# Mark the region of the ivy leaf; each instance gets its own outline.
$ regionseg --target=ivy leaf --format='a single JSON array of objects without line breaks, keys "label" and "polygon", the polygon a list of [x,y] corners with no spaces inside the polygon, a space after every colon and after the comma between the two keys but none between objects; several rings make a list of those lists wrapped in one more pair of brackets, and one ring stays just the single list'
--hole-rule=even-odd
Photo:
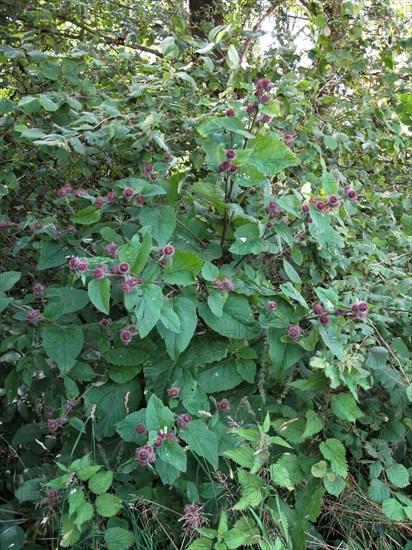
[{"label": "ivy leaf", "polygon": [[324,458],[330,462],[332,470],[339,476],[346,478],[348,473],[348,467],[346,459],[346,451],[344,446],[339,440],[334,438],[330,438],[320,444],[319,448]]},{"label": "ivy leaf", "polygon": [[88,288],[88,294],[93,305],[100,311],[106,314],[109,314],[110,306],[110,282],[108,278],[101,279],[93,279],[89,281]]},{"label": "ivy leaf", "polygon": [[53,325],[49,325],[44,328],[43,333],[43,346],[48,356],[55,361],[59,369],[62,374],[67,374],[76,363],[77,357],[83,348],[84,340],[83,332],[80,326],[74,325],[64,328]]}]

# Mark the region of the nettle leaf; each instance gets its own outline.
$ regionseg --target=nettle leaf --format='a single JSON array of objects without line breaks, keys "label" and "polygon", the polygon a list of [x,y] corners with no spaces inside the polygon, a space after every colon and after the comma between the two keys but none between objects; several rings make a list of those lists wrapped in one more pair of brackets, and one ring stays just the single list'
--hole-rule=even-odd
[{"label": "nettle leaf", "polygon": [[107,529],[106,529],[104,537],[105,542],[107,546],[107,550],[127,550],[133,545],[135,541],[135,537],[133,533],[126,529],[119,527],[112,527]]},{"label": "nettle leaf", "polygon": [[122,507],[122,502],[120,498],[113,494],[106,493],[97,497],[95,503],[97,513],[101,516],[106,517],[110,517],[114,516],[119,512]]},{"label": "nettle leaf", "polygon": [[81,532],[77,526],[75,522],[74,518],[70,518],[66,515],[63,515],[61,522],[61,532],[62,538],[59,544],[63,547],[68,547],[73,545],[80,540]]},{"label": "nettle leaf", "polygon": [[160,247],[166,246],[176,226],[176,214],[174,208],[171,206],[166,206],[155,208],[143,206],[141,210],[140,215],[140,221],[143,226],[150,226],[152,229],[152,235]]},{"label": "nettle leaf", "polygon": [[223,308],[223,314],[220,318],[213,314],[207,304],[201,303],[198,308],[199,314],[208,325],[216,332],[224,336],[235,339],[241,339],[245,338],[250,339],[256,338],[260,331],[255,321],[252,310],[247,300],[243,297],[230,293]]},{"label": "nettle leaf", "polygon": [[216,434],[207,428],[204,422],[200,420],[194,420],[190,422],[183,428],[179,430],[179,437],[188,444],[191,451],[204,458],[214,467],[218,468],[218,440]]},{"label": "nettle leaf", "polygon": [[107,492],[111,485],[113,480],[113,471],[106,471],[104,472],[99,472],[94,475],[88,480],[88,484],[89,488],[94,494],[99,495]]},{"label": "nettle leaf", "polygon": [[351,422],[354,422],[363,415],[362,411],[359,409],[353,396],[347,393],[340,393],[332,396],[332,401],[331,403],[332,409],[336,416],[343,420],[347,420]]},{"label": "nettle leaf", "polygon": [[293,490],[294,486],[290,479],[289,473],[285,466],[278,463],[276,464],[270,464],[270,476],[271,482],[278,486],[285,487],[290,490]]},{"label": "nettle leaf", "polygon": [[342,477],[346,479],[348,472],[348,467],[346,459],[346,451],[344,446],[338,439],[334,438],[330,438],[320,444],[319,448],[324,458],[330,462],[333,472]]},{"label": "nettle leaf", "polygon": [[143,284],[139,286],[139,292],[141,293],[141,297],[133,311],[136,316],[136,321],[141,339],[142,338],[146,337],[158,321],[160,317],[163,304],[163,292],[160,285],[147,283],[149,284]]},{"label": "nettle leaf", "polygon": [[188,298],[181,296],[177,296],[169,301],[168,305],[177,319],[178,323],[175,328],[179,327],[178,331],[167,327],[161,318],[157,326],[158,332],[165,342],[166,348],[169,355],[175,361],[181,353],[187,348],[194,334],[198,320],[195,304]]},{"label": "nettle leaf", "polygon": [[250,142],[250,146],[253,152],[248,162],[248,166],[253,166],[259,171],[271,177],[282,172],[286,168],[300,164],[298,159],[282,141],[272,136],[259,134],[255,139]]},{"label": "nettle leaf", "polygon": [[101,279],[93,279],[89,281],[88,288],[88,294],[92,303],[98,310],[106,314],[109,314],[110,308],[110,282],[108,278]]},{"label": "nettle leaf", "polygon": [[55,361],[59,369],[62,374],[67,374],[76,363],[77,357],[83,348],[84,340],[83,332],[81,327],[77,325],[72,325],[68,327],[64,328],[53,325],[49,325],[44,328],[43,333],[43,346],[48,356]]},{"label": "nettle leaf", "polygon": [[146,426],[148,431],[154,431],[158,432],[166,427],[170,429],[174,424],[174,414],[168,407],[164,406],[161,400],[157,396],[153,394],[150,398],[147,405],[146,414]]}]

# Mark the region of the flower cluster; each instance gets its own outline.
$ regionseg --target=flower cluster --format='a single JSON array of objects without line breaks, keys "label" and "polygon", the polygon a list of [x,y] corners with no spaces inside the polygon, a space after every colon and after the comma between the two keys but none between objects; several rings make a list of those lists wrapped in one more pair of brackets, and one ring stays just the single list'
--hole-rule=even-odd
[{"label": "flower cluster", "polygon": [[230,404],[228,400],[228,399],[225,398],[215,404],[217,410],[221,410],[226,413],[230,412]]},{"label": "flower cluster", "polygon": [[180,394],[181,388],[179,387],[173,387],[168,389],[167,388],[167,393],[169,397],[175,398],[179,396]]},{"label": "flower cluster", "polygon": [[36,324],[40,319],[41,318],[41,314],[39,310],[31,310],[26,312],[26,319],[28,323],[32,324]]},{"label": "flower cluster", "polygon": [[353,318],[357,318],[362,319],[366,317],[368,312],[368,305],[364,302],[360,302],[351,306],[352,316]]},{"label": "flower cluster", "polygon": [[154,172],[154,168],[152,164],[150,163],[145,164],[144,175],[146,177],[150,177],[151,180],[157,180],[158,176],[157,173]]},{"label": "flower cluster", "polygon": [[104,253],[114,259],[118,258],[119,254],[118,250],[118,246],[116,243],[112,242],[111,242],[104,247]]},{"label": "flower cluster", "polygon": [[192,417],[191,415],[186,413],[186,414],[179,415],[177,419],[177,424],[179,428],[185,428],[188,423],[192,421]]},{"label": "flower cluster", "polygon": [[138,461],[141,466],[145,466],[155,461],[155,456],[153,451],[153,447],[149,445],[146,445],[146,446],[139,448],[136,449],[135,454]]},{"label": "flower cluster", "polygon": [[228,278],[224,278],[223,281],[216,279],[213,282],[213,286],[217,287],[219,290],[231,292],[234,288],[234,284]]},{"label": "flower cluster", "polygon": [[346,195],[350,201],[354,202],[358,200],[358,196],[355,190],[352,188],[348,186],[344,188],[344,191]]},{"label": "flower cluster", "polygon": [[319,318],[319,322],[324,325],[328,324],[329,322],[329,318],[327,314],[328,312],[324,307],[322,303],[320,302],[316,302],[313,306],[313,311]]},{"label": "flower cluster", "polygon": [[33,284],[33,292],[34,296],[39,297],[41,297],[44,292],[45,292],[46,288],[45,286],[40,283],[37,282]]},{"label": "flower cluster", "polygon": [[278,305],[275,301],[268,301],[266,304],[265,308],[267,312],[271,312],[277,309]]},{"label": "flower cluster", "polygon": [[153,445],[156,449],[162,446],[165,440],[170,441],[174,441],[178,443],[180,442],[180,439],[172,433],[165,433],[161,431],[157,432],[157,437]]},{"label": "flower cluster", "polygon": [[297,325],[290,324],[288,327],[287,332],[289,337],[295,341],[299,340],[300,337],[302,333],[302,328]]},{"label": "flower cluster", "polygon": [[230,162],[236,158],[236,152],[232,149],[230,149],[226,151],[226,160],[220,163],[219,166],[219,171],[222,172],[232,173],[236,173],[238,169],[239,168]]},{"label": "flower cluster", "polygon": [[134,325],[130,325],[126,327],[121,329],[120,328],[119,335],[120,333],[120,338],[123,344],[126,346],[130,343],[133,337],[137,332],[137,327]]},{"label": "flower cluster", "polygon": [[135,202],[139,205],[143,204],[144,202],[144,196],[139,193],[135,193],[135,191],[131,188],[126,188],[123,190],[122,197],[129,201],[134,198]]}]

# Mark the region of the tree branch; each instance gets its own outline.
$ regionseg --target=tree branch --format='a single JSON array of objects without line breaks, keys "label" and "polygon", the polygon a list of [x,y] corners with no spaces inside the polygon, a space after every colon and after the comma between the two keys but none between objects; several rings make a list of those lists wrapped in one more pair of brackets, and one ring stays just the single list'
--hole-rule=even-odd
[{"label": "tree branch", "polygon": [[[271,5],[266,11],[260,18],[254,26],[252,30],[253,33],[257,32],[267,17],[269,17],[279,6],[281,2]],[[242,65],[245,59],[249,49],[253,40],[253,37],[249,37],[246,41],[244,48],[240,57],[240,65]]]}]

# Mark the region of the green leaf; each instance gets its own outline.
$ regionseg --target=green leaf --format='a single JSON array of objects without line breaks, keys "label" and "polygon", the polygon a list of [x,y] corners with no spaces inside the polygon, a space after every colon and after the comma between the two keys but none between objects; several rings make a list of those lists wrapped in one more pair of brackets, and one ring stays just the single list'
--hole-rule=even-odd
[{"label": "green leaf", "polygon": [[128,407],[129,411],[134,411],[140,403],[141,397],[141,390],[139,381],[135,378],[124,384],[118,384],[110,381],[100,386],[93,386],[85,395],[85,407],[88,415],[90,415],[93,405],[96,405],[95,418],[95,435],[98,440],[113,436],[116,430],[115,424],[126,416],[125,399],[128,394]]},{"label": "green leaf", "polygon": [[122,507],[122,502],[120,498],[113,494],[106,493],[97,497],[95,502],[96,510],[98,514],[104,517],[110,517],[114,516],[119,512]]},{"label": "green leaf", "polygon": [[39,262],[37,266],[37,270],[43,270],[48,269],[59,266],[67,262],[66,257],[67,253],[65,249],[62,245],[55,243],[47,242],[43,244],[41,249]]},{"label": "green leaf", "polygon": [[62,538],[59,544],[63,547],[68,547],[73,545],[79,541],[81,534],[81,532],[76,525],[74,518],[70,518],[66,515],[63,515],[61,522],[61,534]]},{"label": "green leaf", "polygon": [[228,65],[231,70],[235,70],[239,68],[240,64],[240,58],[236,48],[233,44],[231,44],[228,49],[227,54],[227,59],[226,57],[227,63]]},{"label": "green leaf", "polygon": [[70,218],[73,223],[84,225],[89,225],[97,223],[99,221],[101,214],[101,209],[94,206],[89,206],[84,208],[76,213]]},{"label": "green leaf", "polygon": [[311,471],[311,472],[313,476],[318,478],[322,478],[326,476],[328,467],[327,462],[322,460],[312,466]]},{"label": "green leaf", "polygon": [[214,281],[219,275],[219,271],[218,267],[207,261],[203,264],[202,270],[202,274],[203,278],[207,281]]},{"label": "green leaf", "polygon": [[220,318],[213,314],[207,304],[201,303],[198,308],[199,314],[208,325],[216,332],[224,336],[235,339],[254,339],[259,333],[259,329],[256,323],[250,306],[247,300],[243,297],[230,293],[223,308],[223,314]]},{"label": "green leaf", "polygon": [[160,336],[164,339],[169,356],[174,360],[187,348],[194,334],[198,321],[195,304],[188,298],[181,296],[177,296],[168,302],[169,306],[176,316],[179,322],[180,328],[178,332],[167,328],[164,324],[158,324],[157,326]]},{"label": "green leaf", "polygon": [[153,431],[158,432],[166,427],[170,429],[174,424],[174,415],[172,411],[167,407],[163,405],[162,401],[154,394],[150,398],[147,405],[146,414],[146,427],[148,431]]},{"label": "green leaf", "polygon": [[150,255],[152,248],[152,240],[150,232],[146,230],[136,258],[134,262],[132,263],[131,268],[132,273],[139,274],[144,268]]},{"label": "green leaf", "polygon": [[404,465],[394,463],[386,471],[387,476],[390,482],[396,487],[401,488],[406,488],[409,484],[409,476],[408,471]]},{"label": "green leaf", "polygon": [[343,353],[344,349],[344,344],[342,338],[341,332],[337,324],[329,323],[328,325],[319,325],[319,333],[322,339],[325,344],[338,358],[342,358]]},{"label": "green leaf", "polygon": [[20,550],[23,548],[25,540],[25,533],[23,529],[15,524],[5,528],[1,531],[0,536],[0,548],[4,549],[16,550]]},{"label": "green leaf", "polygon": [[324,213],[323,214],[319,212],[312,206],[310,209],[310,215],[312,219],[312,223],[309,226],[310,233],[314,240],[317,241],[321,248],[326,250],[328,253],[332,254],[336,252],[344,246],[344,242],[341,236],[331,227],[330,223],[331,219],[329,215]]},{"label": "green leaf", "polygon": [[128,550],[135,542],[135,538],[134,534],[130,531],[126,529],[119,527],[111,527],[113,528],[106,529],[104,537],[105,542],[107,546],[107,550]]},{"label": "green leaf", "polygon": [[44,315],[49,319],[57,320],[64,315],[84,309],[89,302],[89,297],[86,291],[69,287],[52,287],[47,289],[45,294],[48,299],[48,303],[44,311]]},{"label": "green leaf", "polygon": [[88,480],[88,484],[89,488],[94,494],[99,495],[103,494],[103,493],[107,492],[111,485],[113,480],[113,471],[106,471],[104,472],[99,472],[94,475]]},{"label": "green leaf", "polygon": [[163,293],[160,285],[154,284],[143,284],[138,288],[142,295],[142,296],[134,310],[136,317],[136,321],[141,339],[142,338],[146,337],[158,321],[160,317],[163,304]]},{"label": "green leaf", "polygon": [[249,167],[253,166],[259,171],[271,177],[280,173],[287,168],[298,164],[299,163],[296,157],[282,141],[272,136],[258,134],[255,139],[250,142],[250,146],[252,149],[252,154],[248,162]]},{"label": "green leaf", "polygon": [[393,498],[388,498],[383,501],[382,506],[383,511],[386,516],[390,519],[396,521],[401,521],[405,519],[405,512],[403,507],[398,501]]},{"label": "green leaf", "polygon": [[198,455],[205,458],[213,467],[218,468],[218,440],[216,434],[207,428],[204,422],[200,420],[193,420],[186,425],[186,427],[179,430],[179,437],[186,442],[189,446],[190,451],[194,452]]},{"label": "green leaf", "polygon": [[170,284],[192,284],[196,282],[196,277],[202,268],[202,261],[196,253],[176,250],[173,256],[169,261],[164,271],[163,279]]},{"label": "green leaf", "polygon": [[80,326],[74,325],[64,328],[53,325],[47,325],[43,331],[43,346],[48,356],[55,361],[59,369],[62,374],[67,374],[76,363],[77,357],[83,348],[84,340],[83,332]]},{"label": "green leaf", "polygon": [[373,501],[379,504],[390,497],[390,490],[388,486],[383,482],[377,479],[372,479],[368,488],[368,497]]},{"label": "green leaf", "polygon": [[[339,186],[339,185],[335,176],[325,171],[324,171],[322,175],[322,185],[323,189],[327,196],[328,195],[334,195],[338,192]],[[336,146],[337,146],[336,140],[332,140],[335,142]],[[325,136],[324,140],[324,142],[326,138]],[[326,146],[326,141],[325,144]]]},{"label": "green leaf", "polygon": [[303,297],[295,288],[290,282],[286,282],[288,283],[281,284],[279,288],[284,295],[295,301],[299,303],[305,308],[309,309],[309,307],[307,303]]},{"label": "green leaf", "polygon": [[241,446],[243,447],[230,449],[224,452],[225,455],[232,460],[241,467],[251,469],[255,462],[254,451],[252,448],[245,446]]},{"label": "green leaf", "polygon": [[284,380],[288,375],[289,369],[296,364],[303,355],[304,351],[301,347],[295,344],[288,344],[281,341],[281,337],[285,335],[285,329],[280,329],[270,328],[268,332],[269,354],[271,361],[269,368],[272,377],[277,381]]},{"label": "green leaf", "polygon": [[15,495],[19,502],[19,503],[28,502],[36,502],[39,500],[40,486],[41,481],[40,478],[34,478],[24,482],[19,486],[15,492]]},{"label": "green leaf", "polygon": [[340,393],[332,396],[332,400],[331,404],[334,414],[339,418],[343,420],[347,420],[351,422],[354,422],[363,415],[362,411],[359,409],[353,396],[348,393]]},{"label": "green leaf", "polygon": [[320,450],[325,459],[330,461],[332,470],[339,476],[346,478],[348,473],[348,467],[346,459],[346,451],[344,446],[339,440],[334,438],[330,438],[320,444],[319,447]]},{"label": "green leaf", "polygon": [[211,393],[223,391],[233,388],[240,384],[243,380],[239,374],[236,366],[236,362],[232,359],[228,359],[199,372],[197,379],[202,389],[207,393]]},{"label": "green leaf", "polygon": [[281,487],[284,487],[292,491],[294,487],[290,479],[289,473],[285,466],[278,464],[270,464],[270,474],[271,482]]},{"label": "green leaf", "polygon": [[53,80],[54,81],[58,80],[58,79],[60,75],[60,67],[57,65],[49,61],[46,61],[40,64],[40,72],[43,77],[49,80]]},{"label": "green leaf", "polygon": [[11,271],[9,272],[1,273],[0,276],[0,291],[5,292],[9,290],[19,281],[21,277],[21,272]]},{"label": "green leaf", "polygon": [[187,549],[188,550],[211,550],[213,542],[211,539],[203,538],[199,538],[193,542]]},{"label": "green leaf", "polygon": [[158,243],[159,247],[165,246],[168,242],[176,226],[176,214],[174,208],[170,206],[165,206],[160,208],[148,207],[144,206],[141,210],[140,215],[140,221],[143,226],[150,226],[152,229],[152,236]]},{"label": "green leaf", "polygon": [[81,530],[81,526],[86,522],[91,520],[94,514],[94,510],[93,505],[89,502],[84,502],[81,507],[77,510],[77,514],[75,520],[75,524],[79,530],[80,528]]},{"label": "green leaf", "polygon": [[105,314],[109,314],[110,306],[110,282],[108,278],[101,279],[93,279],[89,281],[88,288],[88,293],[90,300],[97,309]]},{"label": "green leaf", "polygon": [[171,441],[165,440],[162,446],[156,450],[156,456],[160,458],[164,462],[173,466],[178,470],[182,472],[185,472],[187,468],[187,455],[183,448],[175,441]]},{"label": "green leaf", "polygon": [[286,273],[289,279],[294,283],[301,283],[301,281],[300,277],[296,271],[290,263],[284,258],[283,262],[283,266]]},{"label": "green leaf", "polygon": [[334,475],[336,474],[331,474],[322,479],[326,490],[326,491],[336,497],[338,497],[345,488],[345,481],[340,477]]},{"label": "green leaf", "polygon": [[147,359],[148,355],[146,352],[141,349],[129,345],[127,348],[123,347],[123,348],[112,349],[102,354],[105,360],[112,365],[121,366],[134,366],[143,364],[146,359]]}]

